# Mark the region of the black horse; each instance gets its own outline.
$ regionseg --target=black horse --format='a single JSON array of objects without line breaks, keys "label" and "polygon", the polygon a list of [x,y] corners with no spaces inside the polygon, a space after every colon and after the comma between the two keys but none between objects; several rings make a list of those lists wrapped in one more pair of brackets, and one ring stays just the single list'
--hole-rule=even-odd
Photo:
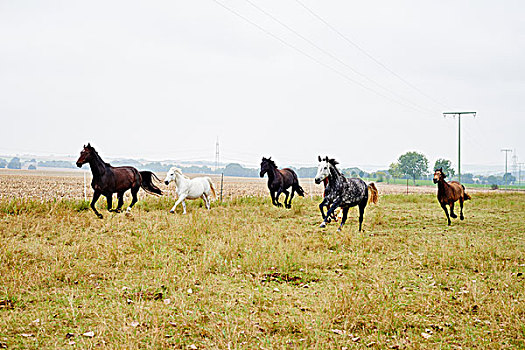
[{"label": "black horse", "polygon": [[[268,186],[271,196],[273,205],[281,207],[282,205],[278,200],[281,193],[286,195],[284,202],[286,208],[291,208],[291,202],[295,192],[300,196],[304,196],[304,191],[300,185],[296,173],[291,169],[287,168],[281,169],[283,170],[278,169],[274,161],[269,158],[267,159],[262,157],[260,176],[262,178],[266,172],[268,176]],[[291,193],[287,190],[291,185]]]},{"label": "black horse", "polygon": [[[328,184],[325,189],[325,197],[319,206],[323,219],[320,227],[324,228],[337,207],[342,207],[343,215],[338,231],[341,230],[346,221],[349,208],[357,205],[359,208],[359,231],[362,231],[362,226],[364,211],[370,199],[373,203],[377,203],[378,197],[377,189],[373,183],[367,184],[362,180],[358,178],[352,178],[348,179],[342,175],[336,166],[339,163],[333,159],[317,157],[320,163],[318,169],[317,174],[314,180],[316,184],[321,183],[324,179],[328,179]],[[323,207],[330,207],[325,215]]]},{"label": "black horse", "polygon": [[[96,210],[95,205],[100,196],[103,195],[107,198],[108,211],[120,212],[123,204],[123,195],[129,189],[131,189],[132,201],[126,211],[130,211],[133,206],[137,201],[137,193],[141,187],[147,192],[150,193],[161,195],[162,191],[152,183],[152,178],[161,181],[151,171],[140,171],[130,166],[114,167],[109,164],[104,162],[94,148],[88,142],[88,146],[84,146],[76,163],[79,168],[85,163],[89,163],[93,178],[91,183],[94,193],[90,207],[100,219],[104,217]],[[113,193],[117,193],[118,201],[118,206],[114,211],[112,208],[112,197]]]}]

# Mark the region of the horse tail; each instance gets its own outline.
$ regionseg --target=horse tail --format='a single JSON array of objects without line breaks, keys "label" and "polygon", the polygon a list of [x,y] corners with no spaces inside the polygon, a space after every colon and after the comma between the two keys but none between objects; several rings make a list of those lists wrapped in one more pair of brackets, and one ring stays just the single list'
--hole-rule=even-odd
[{"label": "horse tail", "polygon": [[471,200],[471,196],[469,195],[465,192],[465,188],[464,185],[461,185],[463,189],[464,200]]},{"label": "horse tail", "polygon": [[207,179],[209,183],[210,187],[214,197],[216,197],[216,194],[214,186],[212,181],[211,178],[208,177]]},{"label": "horse tail", "polygon": [[369,189],[370,193],[369,199],[368,202],[373,202],[371,203],[377,204],[378,200],[378,191],[374,183],[370,183],[367,187]]},{"label": "horse tail", "polygon": [[294,183],[294,187],[293,187],[295,191],[296,191],[298,195],[304,197],[305,193],[303,189],[299,184],[298,181],[295,185]]},{"label": "horse tail", "polygon": [[294,180],[292,184],[292,188],[296,191],[298,195],[304,197],[305,193],[303,189],[299,184],[298,178],[296,173],[294,171],[290,170],[291,174],[292,173]]},{"label": "horse tail", "polygon": [[154,179],[160,182],[161,180],[153,173],[149,171],[140,171],[140,174],[142,178],[141,187],[147,192],[151,194],[155,194],[162,195],[162,191],[154,184],[152,180]]}]

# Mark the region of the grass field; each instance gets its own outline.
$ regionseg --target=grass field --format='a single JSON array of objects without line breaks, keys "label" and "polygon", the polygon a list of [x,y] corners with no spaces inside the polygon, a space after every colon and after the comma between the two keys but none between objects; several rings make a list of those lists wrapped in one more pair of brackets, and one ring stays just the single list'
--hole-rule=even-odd
[{"label": "grass field", "polygon": [[434,194],[385,195],[365,212],[364,232],[357,232],[357,209],[353,209],[344,230],[337,234],[335,222],[320,230],[319,198],[295,198],[292,210],[272,207],[268,197],[240,197],[213,203],[210,213],[197,202],[188,204],[188,215],[168,214],[173,199],[148,197],[137,204],[131,215],[104,213],[104,219],[99,221],[83,201],[70,199],[40,202],[27,199],[0,199],[0,348],[78,348],[139,349],[179,348],[188,349],[215,348],[226,349],[325,348],[441,348],[446,349],[525,348],[525,195],[518,193],[477,193],[465,205],[465,221],[454,220],[450,228]]}]

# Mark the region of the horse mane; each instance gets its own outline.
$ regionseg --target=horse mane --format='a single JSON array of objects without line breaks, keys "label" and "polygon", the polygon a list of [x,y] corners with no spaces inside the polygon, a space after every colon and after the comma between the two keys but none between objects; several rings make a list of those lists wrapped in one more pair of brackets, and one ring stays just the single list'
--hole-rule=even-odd
[{"label": "horse mane", "polygon": [[189,177],[182,173],[182,169],[181,169],[177,167],[173,167],[169,169],[171,170],[169,171],[174,170],[174,172],[179,172],[183,178],[187,179],[191,179]]},{"label": "horse mane", "polygon": [[342,174],[337,167],[337,164],[339,164],[339,162],[332,158],[325,157],[324,160],[328,162],[332,167],[335,171],[337,175],[342,176]]},{"label": "horse mane", "polygon": [[264,158],[263,156],[263,161],[269,164],[271,167],[276,168],[277,168],[277,166],[275,162],[270,158],[272,157],[268,158]]},{"label": "horse mane", "polygon": [[93,152],[96,157],[105,165],[107,166],[111,166],[112,165],[108,163],[103,160],[93,146],[92,146],[88,143],[89,144],[85,147],[87,148],[92,152]]}]

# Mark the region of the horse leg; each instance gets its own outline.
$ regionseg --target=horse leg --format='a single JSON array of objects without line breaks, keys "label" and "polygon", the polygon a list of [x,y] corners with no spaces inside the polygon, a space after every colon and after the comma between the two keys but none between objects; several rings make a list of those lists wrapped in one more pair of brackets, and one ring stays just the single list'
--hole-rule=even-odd
[{"label": "horse leg", "polygon": [[450,208],[450,217],[455,218],[457,218],[457,216],[454,212],[454,202],[452,202],[449,204]]},{"label": "horse leg", "polygon": [[132,200],[129,206],[126,211],[129,212],[130,212],[135,203],[138,201],[137,194],[140,188],[140,186],[136,186],[138,187],[133,187],[131,188]]},{"label": "horse leg", "polygon": [[282,204],[278,201],[279,197],[282,192],[282,191],[280,188],[275,195],[275,200],[276,204],[275,205],[279,207],[282,207]]},{"label": "horse leg", "polygon": [[362,224],[364,216],[364,211],[367,204],[367,200],[368,200],[367,198],[359,204],[359,232],[363,231],[362,230]]},{"label": "horse leg", "polygon": [[113,211],[112,206],[112,194],[110,193],[111,194],[106,194],[105,196],[107,200],[107,208],[108,212],[112,212]]},{"label": "horse leg", "polygon": [[319,205],[319,207],[323,220],[327,219],[326,218],[326,214],[325,216],[324,209],[322,208],[327,207],[328,209],[328,204],[326,203],[326,199],[324,199]]},{"label": "horse leg", "polygon": [[347,215],[349,210],[349,207],[345,207],[347,208],[343,208],[343,215],[340,226],[339,227],[337,231],[340,232],[347,219]]},{"label": "horse leg", "polygon": [[442,207],[447,217],[449,227],[451,224],[451,222],[448,211],[446,207],[446,204],[445,203],[441,203],[441,207]]},{"label": "horse leg", "polygon": [[184,214],[188,213],[186,211],[186,204],[184,199],[182,202],[183,211],[183,215]]},{"label": "horse leg", "polygon": [[339,205],[340,204],[340,200],[339,199],[335,201],[334,202],[327,212],[322,223],[320,225],[321,229],[322,228],[326,227],[327,221],[331,215]]},{"label": "horse leg", "polygon": [[464,199],[462,196],[459,200],[460,208],[460,220],[464,220],[463,209],[463,205]]},{"label": "horse leg", "polygon": [[270,190],[271,200],[272,198],[272,203],[274,206],[278,206],[277,205],[275,197],[275,192],[272,190]]},{"label": "horse leg", "polygon": [[291,190],[289,199],[288,204],[288,208],[291,208],[291,203],[295,193],[295,190],[293,186],[292,185],[292,190]]},{"label": "horse leg", "polygon": [[123,205],[123,198],[124,192],[118,192],[117,195],[118,200],[117,207],[115,211],[115,212],[120,213]]},{"label": "horse leg", "polygon": [[203,194],[201,197],[202,197],[205,203],[206,208],[209,210],[210,210],[210,201],[206,194],[204,192]]},{"label": "horse leg", "polygon": [[287,202],[289,197],[289,191],[285,190],[283,190],[283,192],[286,196],[284,202],[285,208],[289,209],[290,207],[291,209],[291,206],[289,202]]},{"label": "horse leg", "polygon": [[103,217],[103,215],[98,212],[95,207],[95,205],[101,195],[101,192],[97,191],[95,191],[91,202],[90,206],[94,212],[97,216],[98,218],[102,219]]},{"label": "horse leg", "polygon": [[[179,196],[178,200],[177,200],[172,208],[171,207],[170,213],[175,213],[175,209],[177,206],[179,204],[184,201],[184,199],[187,197],[183,196]],[[185,211],[184,212],[185,214]]]}]

